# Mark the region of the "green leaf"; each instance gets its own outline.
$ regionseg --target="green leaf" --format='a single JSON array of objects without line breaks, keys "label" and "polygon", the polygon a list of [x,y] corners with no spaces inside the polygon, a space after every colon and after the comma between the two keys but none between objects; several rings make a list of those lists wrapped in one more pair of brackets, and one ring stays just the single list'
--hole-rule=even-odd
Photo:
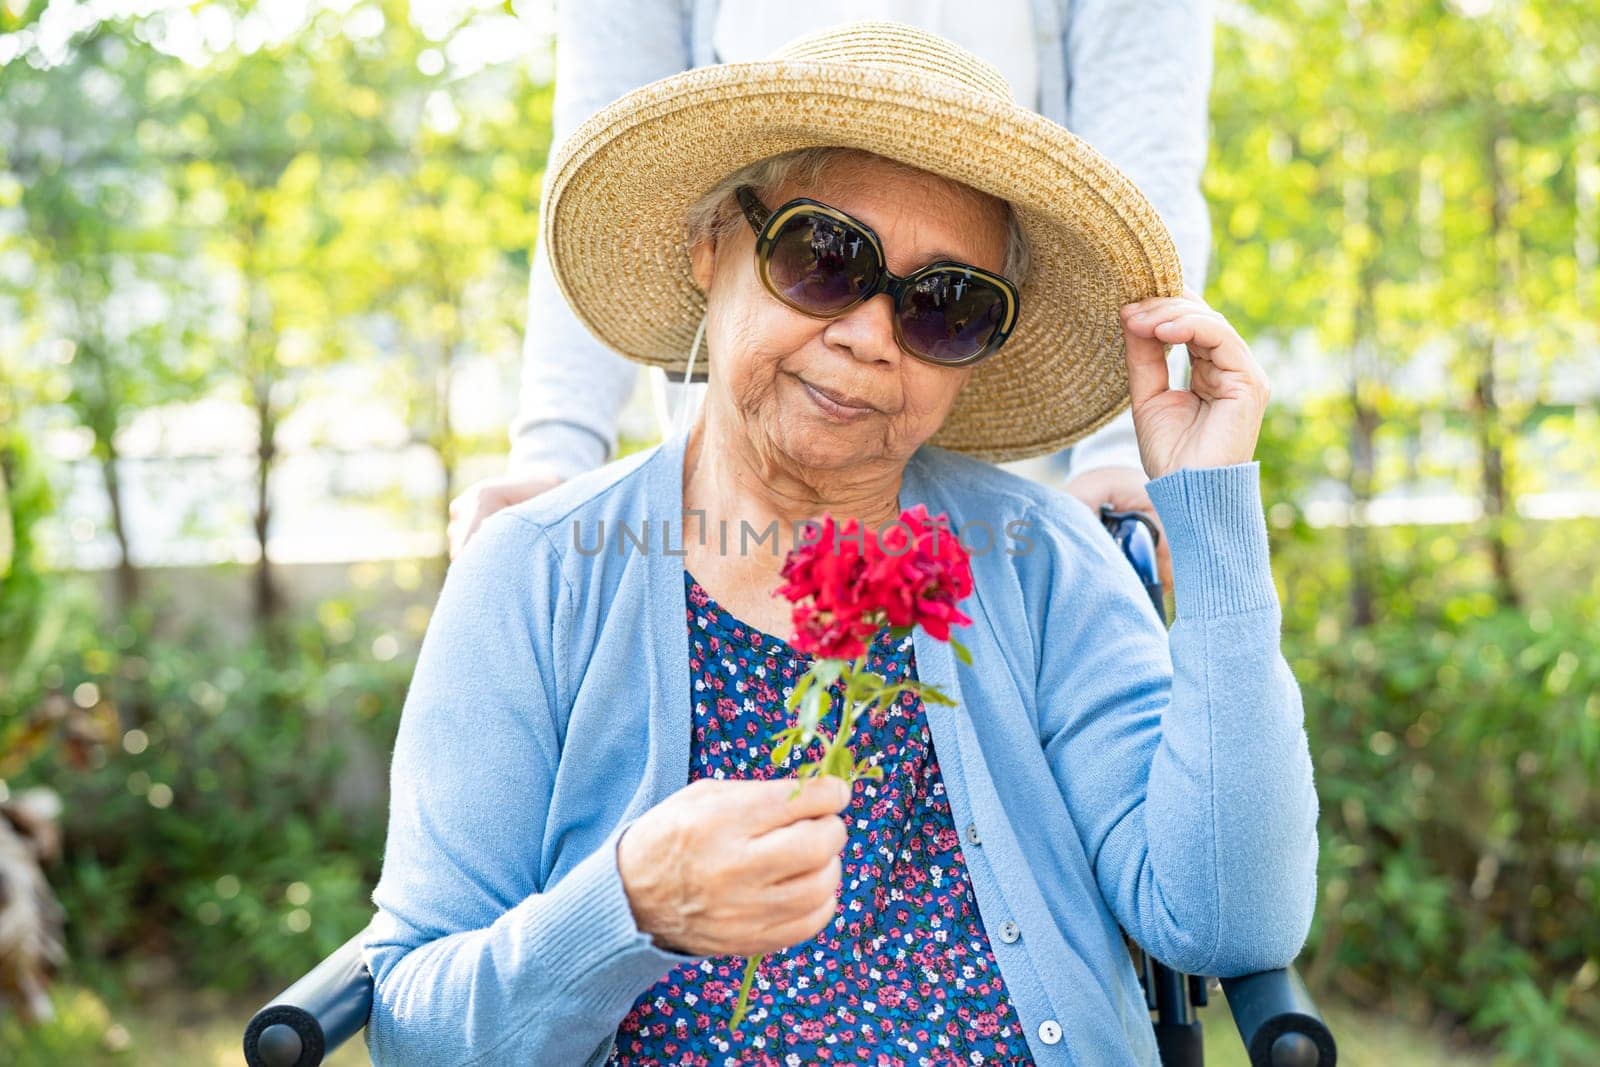
[{"label": "green leaf", "polygon": [[882,767],[872,764],[870,756],[862,759],[856,763],[854,774],[855,779],[864,778],[881,781],[885,775]]},{"label": "green leaf", "polygon": [[802,675],[789,694],[785,701],[786,706],[790,711],[794,711],[816,679],[810,670]]},{"label": "green leaf", "polygon": [[937,687],[925,682],[919,682],[916,686],[924,702],[930,702],[946,706],[955,706],[956,702]]},{"label": "green leaf", "polygon": [[881,692],[887,683],[884,677],[874,672],[867,671],[854,675],[849,694],[850,699],[857,701],[871,701]]},{"label": "green leaf", "polygon": [[845,745],[840,745],[831,749],[825,757],[823,763],[822,772],[849,781],[855,765],[850,751]]},{"label": "green leaf", "polygon": [[823,687],[814,686],[808,689],[800,705],[798,719],[804,737],[808,743],[820,722],[825,706],[823,701],[826,691]]},{"label": "green leaf", "polygon": [[814,676],[818,684],[825,688],[831,686],[841,677],[848,665],[847,661],[835,659],[824,659],[816,662],[807,672],[808,676]]},{"label": "green leaf", "polygon": [[971,666],[973,662],[970,651],[960,642],[952,636],[948,642],[958,659],[965,665]]}]

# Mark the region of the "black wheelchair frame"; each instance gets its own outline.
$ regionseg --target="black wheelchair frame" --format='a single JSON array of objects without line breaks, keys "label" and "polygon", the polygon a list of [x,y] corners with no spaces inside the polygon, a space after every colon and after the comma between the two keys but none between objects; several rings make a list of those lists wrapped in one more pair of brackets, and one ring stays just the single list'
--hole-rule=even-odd
[{"label": "black wheelchair frame", "polygon": [[[360,954],[364,932],[353,937],[253,1016],[244,1033],[244,1052],[249,1067],[313,1067],[366,1026],[373,1002],[373,980]],[[1220,985],[1253,1067],[1336,1067],[1337,1043],[1293,967],[1222,979]],[[1163,1067],[1203,1067],[1204,1049],[1197,1009],[1209,1004],[1210,979],[1175,972],[1135,947],[1134,951]],[[1156,530],[1146,515],[1102,508],[1101,519],[1137,572],[1159,615],[1165,620],[1165,604],[1156,564]]]}]

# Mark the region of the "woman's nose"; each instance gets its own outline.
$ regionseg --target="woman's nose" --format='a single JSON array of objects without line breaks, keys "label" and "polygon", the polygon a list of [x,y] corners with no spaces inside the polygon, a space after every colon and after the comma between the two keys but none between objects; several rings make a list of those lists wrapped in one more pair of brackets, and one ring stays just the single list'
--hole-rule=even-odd
[{"label": "woman's nose", "polygon": [[824,340],[831,344],[847,349],[854,358],[866,362],[898,362],[901,356],[894,330],[894,305],[892,297],[885,293],[881,293],[857,305],[841,316],[831,321],[824,332]]}]

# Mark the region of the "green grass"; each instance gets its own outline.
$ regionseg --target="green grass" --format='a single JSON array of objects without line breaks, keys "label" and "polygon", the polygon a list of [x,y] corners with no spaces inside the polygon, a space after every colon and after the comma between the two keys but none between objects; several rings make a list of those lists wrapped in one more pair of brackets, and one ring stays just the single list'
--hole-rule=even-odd
[{"label": "green grass", "polygon": [[[1340,1067],[1485,1067],[1496,1062],[1491,1054],[1462,1049],[1447,1042],[1442,1036],[1390,1019],[1335,1003],[1326,1003],[1319,999],[1319,1005],[1338,1042]],[[1237,1031],[1219,996],[1201,1014],[1205,1032],[1206,1067],[1248,1067],[1248,1060]]]},{"label": "green grass", "polygon": [[[59,1017],[52,1025],[25,1032],[12,1016],[0,1021],[0,1062],[10,1067],[144,1067],[238,1067],[243,1061],[240,1043],[244,1024],[260,1001],[201,992],[164,994],[145,1003],[112,1008],[84,987],[61,986],[53,993]],[[1494,1061],[1489,1055],[1453,1048],[1435,1034],[1339,1005],[1324,1005],[1340,1046],[1341,1067],[1486,1067]],[[1247,1059],[1221,999],[1204,1011],[1207,1067],[1247,1067]],[[358,1067],[369,1062],[359,1038],[327,1061],[334,1067]]]},{"label": "green grass", "polygon": [[[144,1003],[120,1005],[114,1009],[88,989],[67,986],[52,991],[58,1018],[50,1025],[24,1031],[13,1016],[0,1020],[0,1063],[10,1067],[242,1067],[242,1038],[244,1023],[269,994],[254,1000],[202,991],[163,994]],[[364,1046],[358,1040],[325,1061],[333,1067],[355,1067],[369,1062]]]}]

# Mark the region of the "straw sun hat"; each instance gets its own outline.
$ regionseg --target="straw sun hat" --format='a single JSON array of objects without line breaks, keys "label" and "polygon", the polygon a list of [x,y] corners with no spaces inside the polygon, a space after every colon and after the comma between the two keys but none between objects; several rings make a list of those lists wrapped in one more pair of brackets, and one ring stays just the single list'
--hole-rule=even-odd
[{"label": "straw sun hat", "polygon": [[1062,127],[1014,103],[1008,85],[995,69],[941,37],[894,23],[856,23],[796,40],[764,61],[704,67],[662,79],[626,95],[585,122],[564,142],[547,175],[542,236],[559,286],[582,322],[609,347],[638,362],[682,372],[706,303],[691,278],[685,216],[690,206],[732,172],[759,160],[799,149],[833,146],[866,150],[971,186],[1010,203],[1029,244],[1031,264],[1017,325],[1001,350],[978,364],[933,444],[996,462],[1046,455],[1106,423],[1130,403],[1118,307],[1134,300],[1181,293],[1181,273],[1174,246],[1158,216],[1135,186],[1094,150]]}]

